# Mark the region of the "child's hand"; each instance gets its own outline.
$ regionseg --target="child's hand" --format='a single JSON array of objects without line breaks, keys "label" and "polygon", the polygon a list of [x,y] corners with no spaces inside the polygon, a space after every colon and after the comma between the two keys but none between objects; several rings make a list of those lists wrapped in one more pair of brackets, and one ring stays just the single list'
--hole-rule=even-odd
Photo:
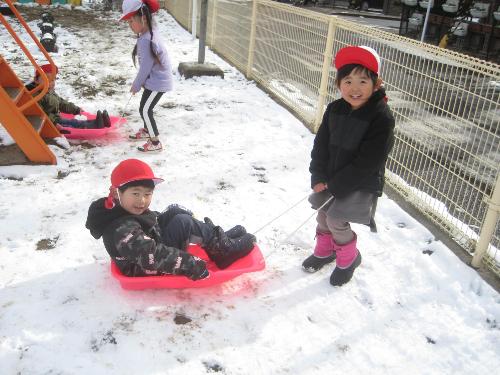
[{"label": "child's hand", "polygon": [[316,193],[320,192],[327,189],[327,184],[325,183],[320,183],[316,184],[313,188],[313,191]]},{"label": "child's hand", "polygon": [[136,92],[132,86],[130,90],[130,93],[131,91],[132,95],[134,95],[138,92],[137,91]]},{"label": "child's hand", "polygon": [[209,273],[206,267],[206,262],[199,258],[196,258],[195,262],[189,275],[187,275],[190,279],[194,281],[198,280],[203,279],[209,276]]}]

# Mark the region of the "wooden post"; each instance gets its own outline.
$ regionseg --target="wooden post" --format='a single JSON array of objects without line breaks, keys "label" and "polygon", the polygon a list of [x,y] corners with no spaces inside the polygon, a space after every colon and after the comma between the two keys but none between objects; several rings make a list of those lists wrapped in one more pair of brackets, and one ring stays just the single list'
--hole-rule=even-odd
[{"label": "wooden post", "polygon": [[254,55],[255,42],[256,26],[257,0],[253,0],[252,16],[251,21],[251,26],[249,46],[248,57],[247,65],[246,76],[247,79],[251,79]]},{"label": "wooden post", "polygon": [[327,39],[325,48],[323,64],[321,80],[319,91],[318,103],[315,120],[313,125],[314,127],[314,131],[316,131],[320,124],[323,116],[324,108],[326,97],[328,93],[328,84],[330,67],[332,64],[332,60],[333,56],[332,54],[335,31],[334,18],[330,16]]},{"label": "wooden post", "polygon": [[488,209],[480,231],[478,242],[477,242],[471,265],[476,268],[480,267],[482,259],[487,250],[496,227],[500,212],[500,174],[497,178],[496,185],[492,194],[491,199],[487,201],[488,205]]}]

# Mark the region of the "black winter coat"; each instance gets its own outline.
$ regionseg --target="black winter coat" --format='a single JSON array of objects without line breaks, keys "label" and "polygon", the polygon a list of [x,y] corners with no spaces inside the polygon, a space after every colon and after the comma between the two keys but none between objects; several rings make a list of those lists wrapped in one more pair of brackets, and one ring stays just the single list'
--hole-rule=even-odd
[{"label": "black winter coat", "polygon": [[157,212],[148,210],[140,215],[134,215],[129,213],[117,204],[111,209],[105,208],[104,203],[106,198],[102,198],[90,204],[86,225],[94,238],[98,239],[102,236],[105,247],[110,256],[125,276],[142,276],[164,274],[179,274],[190,276],[198,258],[191,255],[186,252],[173,247],[168,247],[162,243]]},{"label": "black winter coat", "polygon": [[329,190],[335,197],[342,198],[357,190],[372,192],[380,196],[383,190],[385,166],[386,160],[394,142],[394,132],[395,120],[385,100],[385,90],[382,88],[375,91],[367,103],[357,110],[352,110],[351,105],[341,98],[329,104],[325,112],[322,122],[315,138],[311,156],[310,170],[311,174],[311,188],[321,182],[326,182]]}]

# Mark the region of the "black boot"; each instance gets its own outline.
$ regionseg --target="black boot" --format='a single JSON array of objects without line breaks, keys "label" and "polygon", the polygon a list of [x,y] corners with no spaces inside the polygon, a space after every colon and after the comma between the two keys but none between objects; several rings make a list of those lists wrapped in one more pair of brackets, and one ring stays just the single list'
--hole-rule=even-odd
[{"label": "black boot", "polygon": [[302,263],[302,267],[304,271],[311,273],[317,272],[318,271],[324,266],[334,261],[336,257],[335,251],[333,254],[327,257],[321,258],[314,255],[314,254],[310,256]]},{"label": "black boot", "polygon": [[220,226],[215,226],[213,230],[213,236],[207,243],[202,245],[210,259],[214,261],[218,268],[223,269],[228,267],[237,260],[249,254],[253,248],[257,238],[253,235],[248,233],[236,238],[229,238]]},{"label": "black boot", "polygon": [[98,129],[102,129],[104,126],[103,116],[101,111],[99,110],[98,110],[96,115],[95,124],[95,128]]},{"label": "black boot", "polygon": [[111,127],[111,123],[109,115],[106,109],[102,113],[103,120],[104,126],[108,128]]},{"label": "black boot", "polygon": [[246,229],[242,226],[241,225],[237,225],[225,232],[225,233],[229,238],[234,239],[241,237],[247,233]]},{"label": "black boot", "polygon": [[347,283],[352,279],[355,269],[361,264],[362,258],[359,252],[358,253],[352,264],[347,268],[343,269],[336,267],[330,277],[330,284],[334,286],[339,286],[343,285]]},{"label": "black boot", "polygon": [[[242,236],[247,233],[246,229],[242,226],[241,225],[237,225],[226,231],[225,232],[225,233],[229,238],[234,239]],[[213,223],[211,219],[205,216],[204,220],[205,224],[209,225],[210,227],[214,228],[216,227]]]}]

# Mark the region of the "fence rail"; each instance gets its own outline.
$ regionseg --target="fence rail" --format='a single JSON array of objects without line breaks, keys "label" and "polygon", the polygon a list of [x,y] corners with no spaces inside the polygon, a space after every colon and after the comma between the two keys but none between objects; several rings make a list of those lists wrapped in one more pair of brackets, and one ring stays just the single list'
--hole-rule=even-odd
[{"label": "fence rail", "polygon": [[[312,131],[316,131],[327,104],[339,97],[334,82],[336,72],[331,63],[336,51],[347,45],[365,45],[375,48],[382,58],[381,73],[396,121],[396,142],[387,164],[387,182],[459,244],[473,255],[473,265],[478,266],[481,261],[500,276],[499,226],[500,196],[500,105],[500,66],[492,63],[338,18],[268,0],[209,0],[208,5],[207,44],[216,52],[258,83],[299,117]],[[191,31],[193,7],[200,7],[200,0],[165,0],[166,8],[182,26]]]}]

